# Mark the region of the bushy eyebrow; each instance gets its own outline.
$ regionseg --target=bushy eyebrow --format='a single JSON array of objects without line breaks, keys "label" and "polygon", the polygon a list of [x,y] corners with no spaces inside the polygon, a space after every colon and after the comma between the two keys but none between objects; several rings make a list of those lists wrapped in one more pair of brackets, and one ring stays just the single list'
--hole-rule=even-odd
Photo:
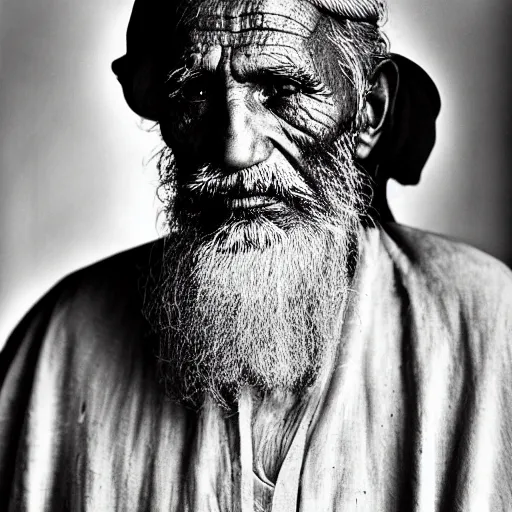
[{"label": "bushy eyebrow", "polygon": [[277,49],[272,45],[267,47],[262,51],[254,54],[253,58],[239,60],[239,66],[234,70],[235,78],[245,81],[257,81],[262,78],[275,78],[288,79],[296,82],[304,88],[316,91],[330,92],[328,87],[317,70],[307,50],[298,49],[291,46],[275,45],[279,47]]},{"label": "bushy eyebrow", "polygon": [[319,76],[314,72],[302,66],[294,64],[277,64],[273,65],[268,65],[251,70],[246,70],[244,73],[244,80],[259,82],[261,79],[282,78],[289,79],[308,89],[321,90],[319,89],[326,90],[327,88]]}]

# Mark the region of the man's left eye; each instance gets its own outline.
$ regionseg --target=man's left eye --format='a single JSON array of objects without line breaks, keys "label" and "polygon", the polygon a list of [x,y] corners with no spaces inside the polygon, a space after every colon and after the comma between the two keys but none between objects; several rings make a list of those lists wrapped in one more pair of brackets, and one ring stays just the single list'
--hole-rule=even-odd
[{"label": "man's left eye", "polygon": [[261,91],[261,95],[264,102],[274,99],[278,99],[292,96],[301,92],[301,87],[297,82],[290,80],[274,80],[270,82],[265,84],[264,83]]}]

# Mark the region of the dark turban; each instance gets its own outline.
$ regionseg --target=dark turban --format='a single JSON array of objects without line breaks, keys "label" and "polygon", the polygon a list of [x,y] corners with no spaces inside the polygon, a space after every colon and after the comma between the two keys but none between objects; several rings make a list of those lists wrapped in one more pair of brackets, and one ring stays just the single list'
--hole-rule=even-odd
[{"label": "dark turban", "polygon": [[[159,121],[165,72],[169,70],[169,62],[172,57],[172,35],[175,31],[180,2],[169,0],[136,0],[127,30],[127,53],[113,63],[112,68],[122,86],[126,101],[132,110],[143,118]],[[394,103],[394,111],[385,142],[385,150],[381,152],[382,157],[379,172],[381,178],[393,177],[402,184],[416,184],[419,180],[421,171],[435,143],[435,122],[440,109],[440,98],[437,88],[429,76],[421,67],[402,56],[392,54],[391,58],[397,66],[399,73],[398,91]],[[386,13],[386,6],[384,0],[307,0],[320,10],[336,18],[378,25],[383,23]]]}]

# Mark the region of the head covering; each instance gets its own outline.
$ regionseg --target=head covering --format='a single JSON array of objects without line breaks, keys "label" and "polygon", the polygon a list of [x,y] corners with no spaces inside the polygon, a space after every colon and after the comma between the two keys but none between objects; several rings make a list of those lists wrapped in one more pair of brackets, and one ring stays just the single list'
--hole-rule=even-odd
[{"label": "head covering", "polygon": [[[162,75],[165,64],[163,53],[170,54],[173,49],[168,38],[175,30],[181,1],[177,0],[135,0],[127,32],[127,50],[125,55],[113,62],[112,68],[122,86],[126,101],[134,112],[147,119],[157,121],[162,108],[159,103],[164,96]],[[392,54],[391,58],[397,66],[399,74],[398,92],[395,99],[392,120],[385,140],[387,144],[379,170],[379,179],[392,177],[403,184],[414,184],[419,181],[420,173],[435,143],[435,122],[440,109],[439,93],[433,81],[421,67],[400,55]],[[307,0],[320,10],[336,18],[379,25],[385,22],[386,4],[384,0]]]},{"label": "head covering", "polygon": [[365,22],[379,25],[384,22],[386,14],[386,2],[382,0],[307,0],[321,10],[329,13],[334,16],[354,21]]}]

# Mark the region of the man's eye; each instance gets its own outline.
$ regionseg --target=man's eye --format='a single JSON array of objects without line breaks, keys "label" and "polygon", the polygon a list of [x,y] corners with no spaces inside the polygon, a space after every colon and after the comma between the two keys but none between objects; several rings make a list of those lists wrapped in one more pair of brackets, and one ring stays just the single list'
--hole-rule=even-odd
[{"label": "man's eye", "polygon": [[206,100],[210,94],[211,89],[211,85],[207,79],[203,78],[196,78],[185,83],[181,89],[181,94],[183,98],[187,101],[192,102],[202,102]]},{"label": "man's eye", "polygon": [[264,85],[261,91],[261,95],[264,102],[271,101],[269,100],[284,98],[292,96],[301,92],[301,88],[299,84],[291,80],[275,80]]}]

